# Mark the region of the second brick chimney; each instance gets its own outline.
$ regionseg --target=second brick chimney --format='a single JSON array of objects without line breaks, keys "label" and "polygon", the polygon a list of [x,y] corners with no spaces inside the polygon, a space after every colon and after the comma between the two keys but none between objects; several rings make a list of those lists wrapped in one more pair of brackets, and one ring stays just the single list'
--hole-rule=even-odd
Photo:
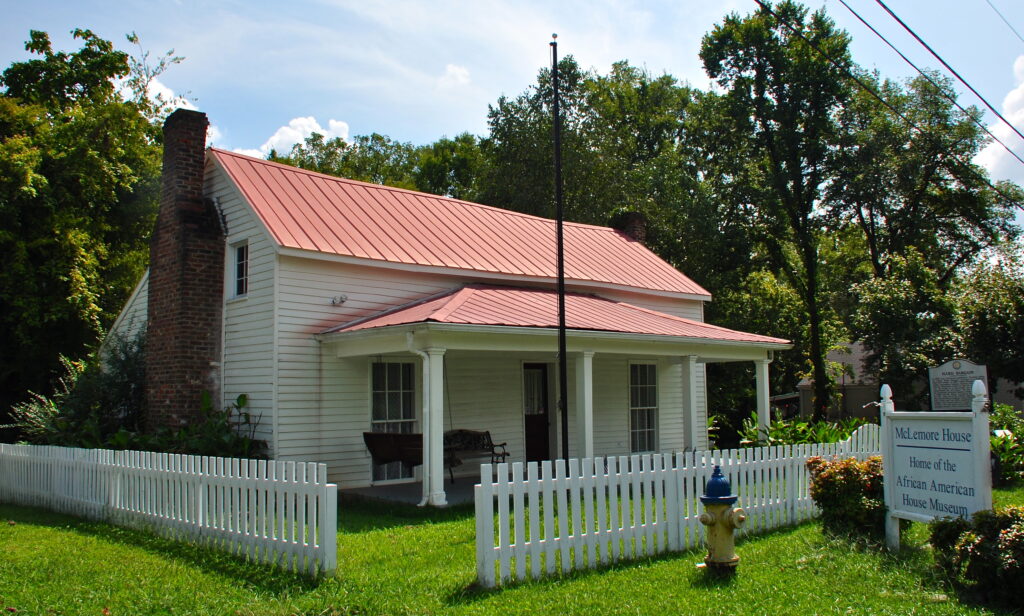
[{"label": "second brick chimney", "polygon": [[642,212],[630,211],[628,212],[622,212],[613,217],[611,224],[612,227],[622,232],[633,240],[642,243],[646,242],[647,218]]},{"label": "second brick chimney", "polygon": [[219,370],[224,279],[224,238],[220,217],[214,205],[203,197],[207,117],[201,112],[178,109],[165,120],[162,183],[159,211],[150,246],[146,366],[147,380],[148,428],[152,430],[160,426],[179,427],[198,415],[203,392],[209,392],[216,405],[218,398]]}]

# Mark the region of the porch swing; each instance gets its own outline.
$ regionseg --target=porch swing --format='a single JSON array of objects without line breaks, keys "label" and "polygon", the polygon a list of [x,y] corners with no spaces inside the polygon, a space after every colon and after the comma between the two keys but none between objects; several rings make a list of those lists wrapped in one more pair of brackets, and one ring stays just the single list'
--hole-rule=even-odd
[{"label": "porch swing", "polygon": [[[454,468],[463,464],[466,459],[488,459],[493,464],[504,462],[510,454],[507,450],[506,443],[494,443],[488,430],[451,429],[443,433],[443,464],[449,470],[450,480],[454,483]],[[379,465],[400,461],[408,471],[422,464],[423,456],[423,433],[373,432],[363,432],[364,442],[375,464]],[[454,424],[452,417],[451,389],[448,384],[447,358],[445,357],[444,386],[448,404],[449,424]]]}]

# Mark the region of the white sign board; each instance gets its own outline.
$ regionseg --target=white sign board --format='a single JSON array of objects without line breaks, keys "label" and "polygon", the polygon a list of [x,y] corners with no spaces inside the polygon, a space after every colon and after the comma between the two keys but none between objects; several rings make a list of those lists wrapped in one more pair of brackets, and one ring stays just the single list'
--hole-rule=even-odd
[{"label": "white sign board", "polygon": [[960,359],[951,361],[937,367],[929,368],[929,381],[931,397],[931,407],[933,411],[966,411],[972,408],[972,386],[975,380],[980,380],[987,385],[987,367],[983,365],[978,365],[966,360]]},{"label": "white sign board", "polygon": [[897,518],[926,522],[943,517],[958,517],[969,518],[977,511],[990,509],[992,505],[988,414],[982,411],[986,402],[984,384],[979,380],[973,385],[972,412],[899,412],[894,410],[890,389],[886,384],[882,389],[882,411],[881,424],[885,501],[887,508],[887,541],[891,547],[898,548],[899,539]]}]

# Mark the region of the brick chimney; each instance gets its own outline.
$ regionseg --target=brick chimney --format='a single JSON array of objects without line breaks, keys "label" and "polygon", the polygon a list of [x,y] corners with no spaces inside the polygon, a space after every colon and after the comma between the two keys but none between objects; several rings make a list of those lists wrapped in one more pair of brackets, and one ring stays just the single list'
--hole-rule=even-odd
[{"label": "brick chimney", "polygon": [[218,401],[219,373],[224,277],[224,236],[219,215],[214,205],[203,197],[207,116],[200,112],[178,109],[166,119],[163,130],[164,144],[161,196],[156,224],[150,243],[146,369],[147,379],[148,428],[152,430],[160,426],[179,427],[198,415],[203,392],[210,392],[214,401]]},{"label": "brick chimney", "polygon": [[614,216],[611,222],[612,227],[622,232],[633,240],[645,244],[646,238],[647,218],[643,213],[634,211],[620,213]]}]

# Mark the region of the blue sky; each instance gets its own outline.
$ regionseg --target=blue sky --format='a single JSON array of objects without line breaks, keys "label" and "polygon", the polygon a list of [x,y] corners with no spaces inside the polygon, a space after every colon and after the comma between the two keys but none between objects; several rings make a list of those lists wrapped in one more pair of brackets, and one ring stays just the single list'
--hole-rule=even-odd
[{"label": "blue sky", "polygon": [[[485,134],[487,107],[503,94],[516,95],[534,82],[538,70],[548,64],[548,44],[552,32],[558,32],[561,54],[572,53],[581,65],[606,72],[614,61],[625,59],[656,74],[667,72],[697,87],[709,87],[697,56],[701,37],[730,12],[751,13],[757,6],[752,0],[703,1],[689,0],[637,2],[602,0],[561,2],[360,0],[275,1],[122,0],[117,2],[86,0],[1,0],[4,5],[0,33],[0,68],[28,57],[22,46],[30,29],[46,30],[58,48],[75,49],[68,32],[75,27],[89,28],[128,50],[124,34],[134,31],[154,55],[172,48],[187,59],[164,75],[160,82],[174,93],[187,95],[210,117],[216,146],[256,153],[274,146],[284,150],[314,130],[334,136],[378,133],[419,144],[464,131]],[[1024,3],[1019,0],[887,0],[887,4],[1024,133],[1024,44],[989,5],[994,5],[1018,32],[1024,35]],[[852,51],[858,63],[893,78],[906,78],[914,72],[835,0],[816,1],[808,6],[823,7],[853,38]],[[846,1],[921,66],[939,65],[871,0]],[[996,177],[1024,183],[1024,167],[995,145],[978,158]],[[1024,144],[1004,126],[992,130],[1022,154]],[[967,93],[961,102],[981,105]]]}]

